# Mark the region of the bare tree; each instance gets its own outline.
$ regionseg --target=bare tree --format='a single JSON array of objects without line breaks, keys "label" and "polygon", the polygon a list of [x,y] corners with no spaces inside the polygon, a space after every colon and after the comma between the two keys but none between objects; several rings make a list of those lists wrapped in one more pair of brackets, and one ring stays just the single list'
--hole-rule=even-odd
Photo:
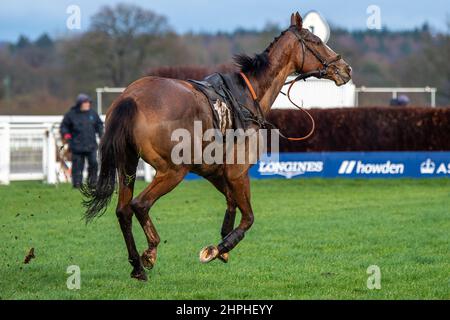
[{"label": "bare tree", "polygon": [[115,7],[105,6],[96,14],[92,18],[90,31],[87,36],[90,40],[91,46],[88,46],[98,61],[104,72],[109,73],[109,78],[114,86],[122,86],[133,80],[142,73],[144,60],[148,51],[158,38],[163,36],[170,31],[166,18],[153,12],[134,5],[124,4],[119,4]]}]

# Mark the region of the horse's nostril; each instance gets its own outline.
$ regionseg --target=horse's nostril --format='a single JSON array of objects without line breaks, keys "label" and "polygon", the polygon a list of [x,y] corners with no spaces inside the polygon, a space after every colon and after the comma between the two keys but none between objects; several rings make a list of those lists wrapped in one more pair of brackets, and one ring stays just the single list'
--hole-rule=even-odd
[{"label": "horse's nostril", "polygon": [[347,66],[347,73],[350,75],[352,75],[352,68],[349,66]]}]

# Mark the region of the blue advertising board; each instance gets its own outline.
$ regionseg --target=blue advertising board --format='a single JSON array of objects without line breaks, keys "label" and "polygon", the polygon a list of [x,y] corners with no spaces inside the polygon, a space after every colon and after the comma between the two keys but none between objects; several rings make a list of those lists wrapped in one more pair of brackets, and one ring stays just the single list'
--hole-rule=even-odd
[{"label": "blue advertising board", "polygon": [[[250,176],[257,179],[268,178],[307,178],[311,177],[334,178],[340,177],[345,178],[420,178],[443,177],[450,177],[450,152],[321,152],[317,153],[313,152],[305,153],[280,153],[278,159],[263,158],[250,169]],[[190,174],[185,178],[189,179],[196,178],[196,175]]]}]

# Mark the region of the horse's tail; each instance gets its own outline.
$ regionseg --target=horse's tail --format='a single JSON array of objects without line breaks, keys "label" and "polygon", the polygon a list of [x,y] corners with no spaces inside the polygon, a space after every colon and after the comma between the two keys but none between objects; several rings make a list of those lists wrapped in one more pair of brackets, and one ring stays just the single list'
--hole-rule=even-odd
[{"label": "horse's tail", "polygon": [[135,144],[133,136],[133,125],[135,116],[137,112],[137,106],[135,101],[131,98],[126,98],[117,102],[108,118],[104,134],[101,140],[99,148],[100,158],[100,171],[99,178],[95,186],[82,185],[81,191],[84,197],[83,204],[86,208],[85,217],[87,222],[98,216],[104,214],[114,192],[115,188],[117,172],[126,174],[127,153],[129,155],[130,151],[136,152]]}]

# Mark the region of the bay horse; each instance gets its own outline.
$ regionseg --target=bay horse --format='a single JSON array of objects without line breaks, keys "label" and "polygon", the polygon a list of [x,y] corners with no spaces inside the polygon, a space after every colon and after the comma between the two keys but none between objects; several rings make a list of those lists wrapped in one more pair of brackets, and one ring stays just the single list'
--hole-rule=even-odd
[{"label": "bay horse", "polygon": [[[85,197],[86,219],[90,221],[104,212],[114,192],[117,178],[118,182],[118,199],[116,213],[125,241],[132,270],[130,277],[145,281],[147,277],[144,268],[150,269],[156,264],[157,250],[160,239],[148,211],[158,199],[172,190],[181,182],[188,172],[193,172],[207,179],[225,196],[227,206],[221,230],[222,240],[219,245],[207,247],[200,252],[200,262],[208,262],[217,258],[224,262],[228,262],[228,254],[243,238],[254,222],[254,216],[250,201],[250,187],[248,173],[251,163],[231,164],[175,164],[171,158],[171,151],[175,144],[170,135],[175,129],[183,128],[193,133],[194,121],[200,121],[204,129],[213,128],[213,114],[208,101],[190,82],[174,79],[147,76],[134,82],[113,102],[106,115],[106,129],[100,144],[101,169],[97,185],[90,189],[86,187],[82,191]],[[267,47],[265,51],[252,57],[240,54],[235,60],[241,71],[230,74],[246,98],[246,107],[257,114],[255,103],[256,100],[263,115],[267,114],[289,75],[296,73],[312,73],[335,82],[339,86],[351,80],[351,68],[343,59],[308,30],[303,28],[299,12],[291,15],[291,25]],[[139,157],[156,169],[154,180],[133,200],[133,193]],[[132,217],[134,213],[146,236],[148,248],[139,256],[132,232]],[[236,208],[241,212],[240,224],[235,228]],[[258,129],[257,123],[252,126]]]}]

